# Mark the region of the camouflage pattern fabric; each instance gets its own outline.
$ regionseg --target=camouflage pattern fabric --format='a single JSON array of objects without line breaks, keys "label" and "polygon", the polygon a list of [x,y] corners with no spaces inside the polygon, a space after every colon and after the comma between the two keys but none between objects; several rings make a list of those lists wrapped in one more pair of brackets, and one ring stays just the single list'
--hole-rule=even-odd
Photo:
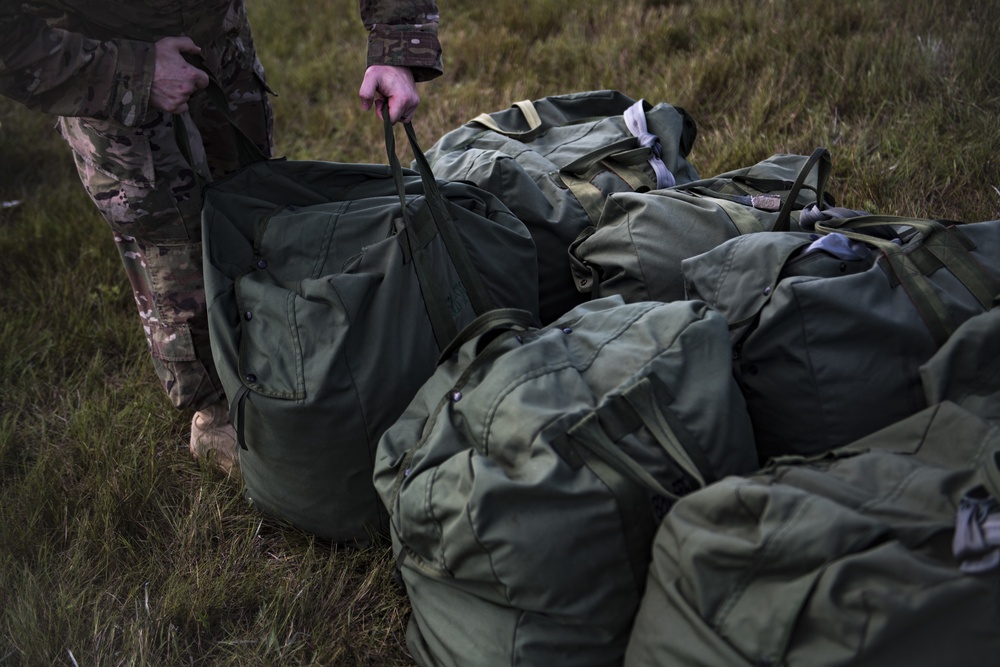
[{"label": "camouflage pattern fabric", "polygon": [[[34,109],[58,115],[112,120],[129,127],[145,122],[153,65],[153,43],[162,37],[186,35],[204,49],[233,32],[245,15],[244,0],[32,0],[0,0],[0,93]],[[361,20],[369,31],[368,65],[385,64],[412,67],[417,81],[424,81],[442,73],[438,36],[438,12],[434,0],[360,0]],[[209,70],[220,64],[208,62]]]},{"label": "camouflage pattern fabric", "polygon": [[[151,111],[137,127],[125,127],[112,121],[62,117],[59,130],[71,148],[85,188],[110,225],[133,291],[156,371],[172,403],[178,408],[205,408],[225,396],[211,359],[202,271],[201,198],[194,172],[176,147],[172,124],[179,119],[163,112]],[[272,115],[262,68],[255,56],[248,23],[244,20],[241,30],[219,47],[204,51],[207,60],[221,63],[214,73],[226,91],[234,119],[267,156],[273,144]],[[190,117],[199,130],[212,179],[221,177],[239,167],[228,121],[201,95],[193,96]]]},{"label": "camouflage pattern fabric", "polygon": [[[182,157],[174,141],[173,124],[178,118],[148,107],[153,70],[153,42],[163,37],[185,34],[202,47],[205,66],[224,86],[235,122],[269,156],[273,148],[272,113],[263,69],[257,58],[243,0],[160,0],[138,3],[131,0],[37,0],[30,2],[0,0],[0,92],[34,109],[60,115],[59,131],[70,146],[84,187],[110,225],[130,282],[157,374],[175,407],[201,409],[225,397],[211,359],[202,272],[200,214],[202,202],[192,167]],[[369,63],[411,66],[418,81],[441,73],[436,4],[425,0],[361,1],[362,21],[369,30]],[[190,100],[190,118],[200,135],[213,180],[239,168],[228,122],[200,94]]]},{"label": "camouflage pattern fabric", "polygon": [[359,0],[362,22],[369,31],[367,61],[368,66],[380,64],[411,67],[416,81],[424,81],[433,78],[442,72],[441,50],[437,35],[439,22],[438,11],[434,0]]}]

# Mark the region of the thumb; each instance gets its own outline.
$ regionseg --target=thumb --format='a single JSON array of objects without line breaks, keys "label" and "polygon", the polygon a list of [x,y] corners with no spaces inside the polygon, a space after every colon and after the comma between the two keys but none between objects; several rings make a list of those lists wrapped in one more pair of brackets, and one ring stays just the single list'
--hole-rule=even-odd
[{"label": "thumb", "polygon": [[201,52],[202,49],[188,37],[182,36],[175,38],[174,46],[179,52],[196,54]]},{"label": "thumb", "polygon": [[362,102],[362,106],[366,110],[370,109],[376,95],[377,89],[377,82],[374,77],[369,76],[367,70],[358,93],[358,94]]}]

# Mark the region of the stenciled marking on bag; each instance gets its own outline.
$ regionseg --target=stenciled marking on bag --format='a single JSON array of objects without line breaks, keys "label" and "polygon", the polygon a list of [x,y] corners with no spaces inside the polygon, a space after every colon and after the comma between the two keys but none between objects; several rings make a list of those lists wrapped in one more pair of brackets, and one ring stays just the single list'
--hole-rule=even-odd
[{"label": "stenciled marking on bag", "polygon": [[456,280],[451,286],[450,292],[446,299],[449,313],[452,317],[456,317],[471,301],[467,291],[461,280]]}]

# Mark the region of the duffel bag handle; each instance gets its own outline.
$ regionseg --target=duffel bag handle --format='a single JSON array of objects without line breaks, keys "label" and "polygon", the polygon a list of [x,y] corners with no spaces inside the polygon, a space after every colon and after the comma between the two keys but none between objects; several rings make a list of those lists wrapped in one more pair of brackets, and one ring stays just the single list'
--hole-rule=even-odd
[{"label": "duffel bag handle", "polygon": [[[957,226],[958,222],[885,215],[869,215],[843,219],[833,219],[817,224],[817,232],[827,234],[835,231],[846,234],[846,230],[858,230],[888,225],[893,226],[908,226],[923,234],[921,250],[928,252],[942,265],[955,274],[985,309],[991,308],[994,299],[1000,292],[1000,283],[973,258],[967,252],[977,247]],[[866,234],[862,240],[867,243],[870,236]]]},{"label": "duffel bag handle", "polygon": [[[453,217],[448,204],[441,193],[428,161],[420,148],[411,123],[407,122],[404,127],[422,182],[426,198],[439,232],[458,273],[469,294],[470,299],[477,314],[485,313],[493,308],[493,299],[472,261],[461,238],[456,230]],[[384,120],[385,137],[387,154],[401,203],[403,220],[409,225],[406,197],[403,183],[402,168],[395,150],[395,138],[392,124],[386,112]]]},{"label": "duffel bag handle", "polygon": [[832,171],[832,159],[829,151],[824,146],[815,149],[800,171],[789,192],[770,231],[779,231],[784,232],[790,230],[790,215],[796,207],[797,198],[809,174],[815,165],[817,172],[816,202],[818,206],[824,206],[825,190],[826,184]]},{"label": "duffel bag handle", "polygon": [[650,493],[673,502],[681,497],[664,487],[651,473],[630,457],[617,445],[617,441],[641,427],[645,428],[685,474],[701,486],[716,478],[705,456],[693,442],[683,442],[675,432],[675,425],[663,407],[669,400],[669,393],[660,378],[651,375],[643,378],[568,429],[561,443],[571,447],[593,474],[603,481],[614,496],[621,516],[628,556],[631,564],[637,590],[641,592],[645,586],[650,544],[657,526],[655,521],[642,521],[639,517],[653,514]]},{"label": "duffel bag handle", "polygon": [[[448,359],[462,346],[473,339],[487,337],[486,344],[500,334],[506,331],[525,331],[532,327],[534,322],[534,316],[528,311],[515,308],[502,308],[489,311],[481,315],[468,324],[444,349],[441,353],[438,360],[439,365]],[[485,345],[482,341],[477,348],[477,357],[481,354]]]},{"label": "duffel bag handle", "polygon": [[678,437],[677,431],[684,431],[669,415],[663,407],[671,401],[668,388],[659,377],[651,375],[643,378],[569,429],[567,433],[570,440],[581,445],[606,461],[635,483],[670,500],[678,500],[677,494],[667,490],[647,471],[623,452],[614,442],[641,427],[645,427],[667,454],[688,477],[702,487],[716,480],[713,467],[701,449],[694,443]]},{"label": "duffel bag handle", "polygon": [[894,275],[911,299],[938,345],[942,345],[956,328],[947,308],[913,258],[909,257],[896,242],[864,233],[864,229],[895,225],[912,227],[922,234],[921,249],[932,256],[958,279],[985,309],[989,309],[1000,289],[1000,283],[979,264],[968,252],[976,246],[956,228],[948,228],[940,221],[935,220],[882,215],[869,215],[818,222],[815,229],[818,234],[838,233],[881,250]]},{"label": "duffel bag handle", "polygon": [[528,100],[516,101],[512,106],[520,110],[528,125],[528,130],[514,130],[501,127],[491,115],[485,113],[481,114],[469,121],[471,123],[478,123],[493,131],[510,138],[523,139],[530,137],[542,127],[542,120],[532,101]]}]

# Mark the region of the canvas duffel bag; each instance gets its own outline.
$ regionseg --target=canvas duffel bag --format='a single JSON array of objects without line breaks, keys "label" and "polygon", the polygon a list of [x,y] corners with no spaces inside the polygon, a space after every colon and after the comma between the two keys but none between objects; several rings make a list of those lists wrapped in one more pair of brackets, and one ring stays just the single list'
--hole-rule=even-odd
[{"label": "canvas duffel bag", "polygon": [[950,402],[928,408],[845,448],[812,458],[787,456],[748,478],[729,477],[677,501],[656,535],[646,590],[630,638],[624,666],[751,667],[766,665],[793,667],[874,667],[924,665],[995,666],[1000,655],[1000,459],[1000,429]]},{"label": "canvas duffel bag", "polygon": [[386,529],[386,513],[372,485],[373,454],[380,435],[399,416],[422,383],[434,372],[439,354],[466,324],[483,312],[501,306],[524,308],[537,316],[537,279],[534,246],[525,228],[493,195],[467,184],[436,182],[417,144],[412,127],[404,126],[419,167],[418,172],[402,169],[396,156],[393,129],[387,122],[385,130],[389,166],[277,160],[259,161],[206,188],[203,211],[204,254],[212,349],[240,441],[240,465],[248,496],[259,510],[333,542],[363,542]]},{"label": "canvas duffel bag", "polygon": [[[687,296],[705,301],[725,315],[732,329],[736,375],[753,421],[757,445],[763,459],[780,454],[815,454],[849,443],[927,407],[918,370],[965,320],[989,308],[1000,289],[1000,221],[947,225],[937,221],[888,216],[860,216],[816,224],[816,233],[751,234],[735,238],[708,252],[682,262]],[[892,228],[907,237],[899,243],[865,232]]]},{"label": "canvas duffel bag", "polygon": [[738,235],[767,231],[801,231],[799,220],[802,209],[810,205],[825,208],[835,203],[825,188],[832,167],[829,151],[820,147],[810,155],[776,154],[756,164],[677,186],[645,192],[621,192],[610,195],[595,226],[585,229],[570,247],[570,260],[577,289],[595,298],[617,293],[630,302],[650,300],[671,301],[685,298],[681,264],[682,260],[704,253]]},{"label": "canvas duffel bag", "polygon": [[584,303],[547,328],[530,329],[502,310],[475,321],[455,354],[446,359],[379,443],[374,480],[389,511],[393,548],[413,610],[407,633],[407,646],[419,665],[487,666],[498,665],[613,665],[620,662],[644,583],[652,536],[659,518],[674,498],[726,475],[747,473],[757,468],[749,420],[729,366],[730,345],[723,318],[699,302],[624,304],[618,296]]},{"label": "canvas duffel bag", "polygon": [[438,178],[469,182],[496,194],[529,229],[538,250],[540,311],[543,325],[554,320],[590,296],[576,291],[567,253],[570,245],[585,228],[598,222],[607,195],[614,192],[656,189],[697,179],[698,174],[686,158],[696,138],[696,124],[684,110],[662,102],[654,106],[612,90],[597,90],[516,102],[510,109],[482,114],[440,138],[426,153]]},{"label": "canvas duffel bag", "polygon": [[931,405],[947,400],[958,404],[986,420],[1000,423],[1000,294],[991,309],[967,320],[951,335],[947,341],[920,369],[920,377],[927,403]]}]

